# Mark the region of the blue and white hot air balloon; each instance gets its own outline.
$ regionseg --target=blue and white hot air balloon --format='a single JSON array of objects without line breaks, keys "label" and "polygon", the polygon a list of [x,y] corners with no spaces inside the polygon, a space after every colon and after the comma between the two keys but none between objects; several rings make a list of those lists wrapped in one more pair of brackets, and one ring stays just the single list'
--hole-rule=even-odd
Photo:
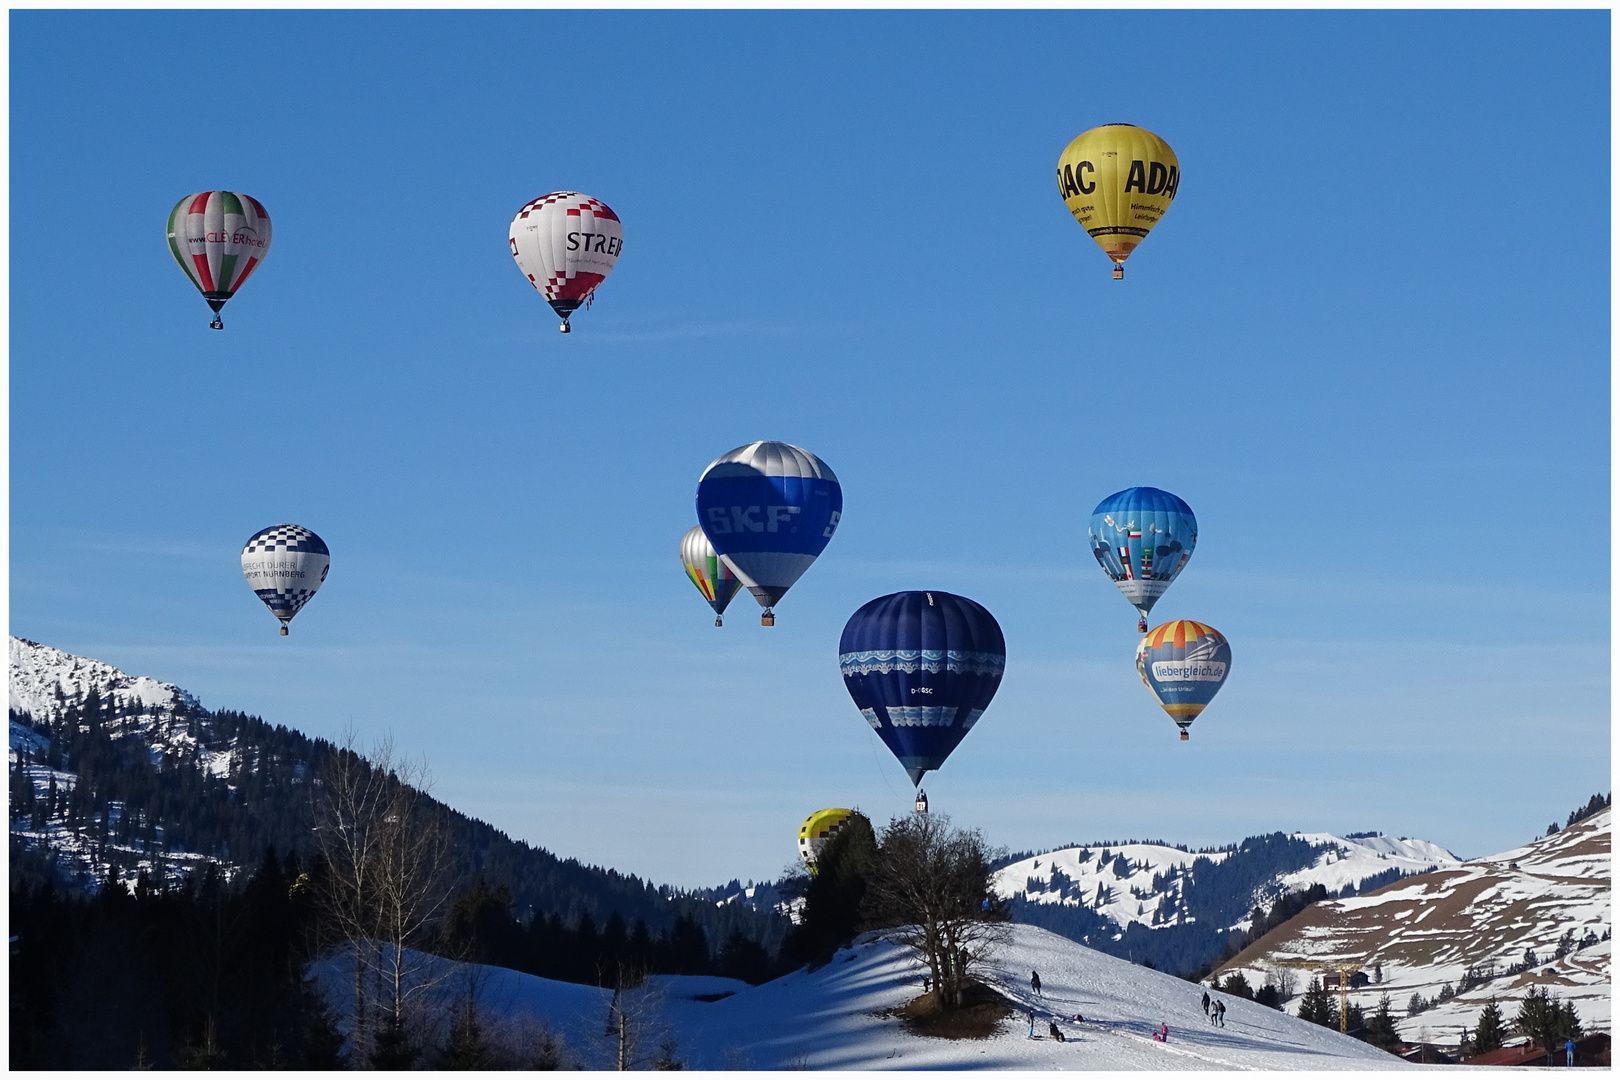
[{"label": "blue and white hot air balloon", "polygon": [[245,578],[261,600],[281,622],[280,635],[288,635],[288,623],[314,595],[326,578],[330,564],[330,552],[324,541],[311,530],[297,525],[283,523],[263,529],[251,536],[241,554],[241,565]]},{"label": "blue and white hot air balloon", "polygon": [[699,522],[710,543],[763,608],[762,625],[774,625],[773,606],[812,564],[836,531],[841,515],[842,499],[840,484],[828,466],[808,450],[783,442],[763,441],[742,446],[716,459],[700,476],[695,503]]},{"label": "blue and white hot air balloon", "polygon": [[1176,495],[1153,487],[1133,487],[1116,493],[1103,500],[1094,511],[1089,524],[1090,545],[1099,564],[1140,614],[1138,632],[1147,632],[1147,616],[1158,599],[1184,568],[1197,542],[1197,521],[1190,507]]},{"label": "blue and white hot air balloon", "polygon": [[905,591],[881,597],[862,606],[847,622],[840,643],[840,667],[847,689],[861,713],[899,761],[916,786],[926,771],[937,770],[982,715],[997,691],[1004,672],[1006,653],[1002,631],[989,611],[971,599],[944,592]]}]

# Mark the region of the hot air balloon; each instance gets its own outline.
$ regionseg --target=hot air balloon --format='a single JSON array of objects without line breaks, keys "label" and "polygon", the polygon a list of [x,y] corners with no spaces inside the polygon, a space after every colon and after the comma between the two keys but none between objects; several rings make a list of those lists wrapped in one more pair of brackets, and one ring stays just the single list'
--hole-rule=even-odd
[{"label": "hot air balloon", "polygon": [[881,597],[862,606],[847,622],[840,641],[840,666],[845,684],[857,708],[906,770],[914,785],[920,785],[924,772],[938,769],[987,708],[1001,682],[1005,664],[1005,643],[998,623],[984,607],[967,598],[943,592],[908,591]]},{"label": "hot air balloon", "polygon": [[761,441],[739,447],[712,462],[699,479],[696,500],[698,519],[707,539],[764,610],[761,625],[774,626],[773,606],[820,555],[835,531],[841,518],[842,499],[840,483],[827,465],[809,451],[783,442]]},{"label": "hot air balloon", "polygon": [[220,190],[203,192],[185,197],[172,210],[167,223],[167,243],[176,262],[202,294],[215,315],[210,327],[219,331],[224,326],[218,313],[264,259],[271,242],[271,221],[264,207],[249,195]]},{"label": "hot air balloon", "polygon": [[1169,208],[1179,186],[1179,164],[1169,145],[1154,133],[1133,125],[1115,123],[1094,128],[1079,135],[1063,150],[1058,163],[1057,182],[1067,208],[1114,263],[1113,278],[1123,279],[1125,261]]},{"label": "hot air balloon", "polygon": [[853,810],[842,808],[830,808],[816,811],[805,820],[798,833],[798,845],[800,856],[809,872],[813,875],[818,873],[817,861],[826,845],[855,814]]},{"label": "hot air balloon", "polygon": [[1188,727],[1210,702],[1224,683],[1231,667],[1231,650],[1227,639],[1211,626],[1191,620],[1174,620],[1156,627],[1140,640],[1136,653],[1137,670],[1143,681],[1181,730],[1180,740],[1189,740]]},{"label": "hot air balloon", "polygon": [[1190,558],[1197,541],[1197,522],[1190,507],[1177,496],[1153,487],[1133,487],[1116,493],[1103,500],[1094,511],[1089,524],[1090,545],[1099,564],[1140,614],[1138,632],[1147,632],[1147,615]]},{"label": "hot air balloon", "polygon": [[561,319],[560,332],[570,333],[569,317],[583,304],[588,307],[595,290],[612,270],[624,245],[620,219],[604,202],[578,192],[557,191],[528,202],[512,220],[509,229],[509,246],[520,270]]},{"label": "hot air balloon", "polygon": [[258,596],[281,622],[280,635],[288,635],[288,623],[314,595],[326,578],[330,563],[329,549],[320,537],[310,530],[294,524],[278,524],[259,531],[250,538],[241,554],[242,570],[248,582]]},{"label": "hot air balloon", "polygon": [[715,625],[721,627],[723,612],[742,584],[721,559],[704,534],[700,526],[693,526],[682,538],[680,546],[680,558],[688,576],[716,613]]}]

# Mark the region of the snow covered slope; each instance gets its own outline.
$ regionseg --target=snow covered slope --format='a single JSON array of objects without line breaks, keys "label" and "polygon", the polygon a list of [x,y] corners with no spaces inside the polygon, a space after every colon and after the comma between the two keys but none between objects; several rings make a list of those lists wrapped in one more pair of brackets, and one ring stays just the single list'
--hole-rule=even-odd
[{"label": "snow covered slope", "polygon": [[[1216,864],[1227,858],[1227,851],[1199,854],[1156,844],[1124,844],[1066,848],[1020,861],[998,870],[993,880],[996,893],[1005,899],[1021,898],[1032,903],[1088,907],[1123,927],[1133,922],[1172,926],[1187,919],[1179,901],[1188,879],[1172,872],[1191,868],[1196,859],[1205,858]],[[1165,912],[1154,920],[1162,902]]]},{"label": "snow covered slope", "polygon": [[[1275,977],[1274,961],[1281,959],[1350,962],[1370,974],[1379,963],[1383,982],[1351,993],[1351,1001],[1371,1012],[1382,993],[1389,993],[1404,1038],[1455,1044],[1461,1027],[1474,1025],[1485,1002],[1496,997],[1510,1018],[1527,987],[1544,986],[1575,1004],[1587,1030],[1610,1029],[1610,867],[1612,810],[1605,809],[1555,834],[1511,851],[1442,868],[1366,895],[1322,902],[1262,938],[1223,967],[1222,971],[1241,970],[1255,987]],[[1414,993],[1433,1002],[1447,985],[1457,995],[1412,1014],[1407,1007]],[[1299,972],[1301,985],[1312,975],[1309,969]]]},{"label": "snow covered slope", "polygon": [[126,809],[117,801],[107,807],[107,822],[71,825],[63,809],[79,780],[66,754],[50,755],[48,729],[66,722],[94,691],[99,698],[104,726],[118,739],[139,739],[154,767],[167,758],[190,760],[211,776],[225,777],[231,769],[230,750],[205,746],[195,735],[185,711],[199,708],[195,698],[171,684],[144,677],[131,677],[113,666],[13,636],[10,640],[9,693],[9,761],[12,769],[28,777],[41,808],[55,806],[55,810],[20,816],[13,805],[9,831],[15,843],[54,854],[64,877],[91,889],[115,865],[119,878],[132,885],[142,870],[176,880],[208,861],[203,854],[178,849],[166,842],[161,827],[154,829],[155,851],[102,838],[101,833],[117,836]]},{"label": "snow covered slope", "polygon": [[172,684],[159,682],[147,677],[132,677],[104,662],[74,655],[24,639],[10,637],[9,707],[12,712],[25,714],[42,723],[54,718],[67,708],[82,700],[90,689],[95,688],[104,701],[114,698],[128,704],[138,704],[148,710],[172,712],[179,705],[197,705],[196,699]]},{"label": "snow covered slope", "polygon": [[[1200,1006],[1201,986],[1108,956],[1032,926],[1013,926],[1011,941],[996,960],[994,980],[1001,992],[1025,1009],[1034,1008],[1043,1037],[1050,1019],[1058,1019],[1068,1041],[1027,1038],[1027,1020],[1010,1017],[993,1037],[952,1041],[911,1035],[902,1020],[886,1015],[919,994],[923,969],[901,948],[868,934],[816,972],[802,970],[757,987],[715,978],[657,977],[649,981],[643,1045],[647,1054],[665,1037],[673,1039],[675,1053],[691,1069],[787,1069],[1354,1070],[1410,1068],[1400,1059],[1333,1031],[1246,1001],[1229,998],[1225,1028],[1209,1026]],[[568,1055],[589,1068],[610,1068],[615,1039],[603,1036],[610,992],[484,967],[478,989],[484,1007],[504,1017],[540,1020],[562,1038]],[[342,973],[328,965],[320,971],[335,1005],[341,1009]],[[1040,971],[1045,996],[1036,998],[1028,987],[1030,971]],[[1162,1021],[1169,1026],[1170,1040],[1160,1044],[1149,1037]],[[469,984],[465,975],[446,979],[446,996]],[[1086,1022],[1069,1020],[1078,1011]]]},{"label": "snow covered slope", "polygon": [[[1229,857],[1230,851],[1195,853],[1161,844],[1129,844],[1066,848],[1016,862],[996,872],[995,889],[1004,898],[1020,898],[1035,904],[1084,906],[1112,920],[1122,929],[1133,922],[1159,928],[1192,921],[1183,902],[1189,874],[1198,858],[1217,865]],[[1321,884],[1332,894],[1394,870],[1410,875],[1460,863],[1448,850],[1427,841],[1383,836],[1340,837],[1325,833],[1296,833],[1291,835],[1317,849],[1313,864],[1263,881],[1242,909],[1246,913],[1255,904],[1269,904],[1282,894]],[[1247,929],[1247,919],[1236,926]]]}]

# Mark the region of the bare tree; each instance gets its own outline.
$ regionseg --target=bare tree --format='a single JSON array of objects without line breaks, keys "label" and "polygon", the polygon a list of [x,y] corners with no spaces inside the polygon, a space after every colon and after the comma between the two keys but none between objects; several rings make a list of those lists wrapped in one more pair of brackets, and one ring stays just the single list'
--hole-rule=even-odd
[{"label": "bare tree", "polygon": [[1272,964],[1265,967],[1266,981],[1276,987],[1279,991],[1281,1000],[1285,1002],[1292,999],[1297,989],[1297,973],[1295,969],[1284,965]]},{"label": "bare tree", "polygon": [[[621,958],[598,966],[598,983],[613,986],[604,1034],[615,1040],[613,1068],[619,1071],[629,1071],[649,1066],[656,1070],[679,1069],[682,1065],[674,1056],[677,1048],[672,1032],[665,1027],[655,1030],[654,1025],[665,1002],[662,991],[650,985],[644,969]],[[662,1036],[656,1059],[648,1059],[647,1047],[654,1036]]]},{"label": "bare tree", "polygon": [[891,821],[884,831],[867,886],[866,908],[877,925],[896,927],[891,937],[914,950],[929,968],[941,1007],[952,1008],[963,1005],[963,990],[1007,936],[1004,911],[991,890],[991,865],[996,857],[977,830],[952,830],[947,816],[918,814]]},{"label": "bare tree", "polygon": [[399,759],[390,738],[377,742],[368,761],[355,751],[352,731],[328,761],[315,789],[316,840],[323,865],[321,901],[331,927],[352,961],[351,1036],[355,1061],[374,1059],[382,1052],[395,1065],[404,1046],[408,1012],[415,998],[425,995],[446,968],[413,948],[427,943],[429,929],[448,899],[452,888],[448,836],[441,812],[425,794],[431,780],[425,762]]}]

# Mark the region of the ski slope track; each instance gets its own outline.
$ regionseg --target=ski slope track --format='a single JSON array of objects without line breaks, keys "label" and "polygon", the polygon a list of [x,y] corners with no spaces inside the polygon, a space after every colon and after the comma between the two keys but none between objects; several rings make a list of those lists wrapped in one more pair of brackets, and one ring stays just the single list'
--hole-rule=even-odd
[{"label": "ski slope track", "polygon": [[[1611,927],[1611,809],[1605,809],[1556,833],[1519,848],[1406,879],[1371,894],[1321,902],[1254,943],[1220,970],[1243,972],[1252,986],[1273,979],[1277,960],[1347,963],[1371,974],[1375,962],[1381,966],[1382,983],[1350,991],[1350,1001],[1370,1013],[1388,992],[1402,1036],[1410,1041],[1455,1043],[1462,1027],[1473,1027],[1483,1006],[1494,997],[1509,1020],[1529,987],[1542,986],[1575,1005],[1587,1031],[1610,1030],[1611,940],[1599,940],[1558,957],[1554,956],[1567,932],[1577,941],[1606,934]],[[1468,969],[1491,977],[1447,1001],[1407,1016],[1407,1005],[1415,992],[1432,1001],[1446,984],[1456,989]],[[1301,988],[1313,973],[1309,968],[1297,972]]]},{"label": "ski slope track", "polygon": [[[865,935],[818,971],[801,970],[759,986],[711,977],[655,976],[626,1005],[642,1011],[641,1053],[648,1055],[667,1037],[688,1069],[941,1069],[1246,1071],[1407,1069],[1414,1067],[1386,1052],[1264,1006],[1221,995],[1228,1005],[1225,1028],[1210,1026],[1201,1009],[1202,987],[1086,948],[1040,928],[1014,925],[1010,941],[993,960],[991,982],[1022,1010],[1034,1009],[1041,1038],[1029,1039],[1027,1011],[1003,1021],[995,1035],[982,1039],[951,1040],[913,1035],[903,1021],[888,1014],[919,995],[924,968],[904,949],[875,935]],[[611,992],[599,988],[561,983],[511,971],[442,962],[445,977],[435,992],[445,1005],[474,985],[482,1008],[503,1021],[542,1021],[562,1040],[567,1054],[589,1069],[612,1069],[616,1039],[604,1033]],[[347,991],[346,962],[329,959],[316,967],[316,976],[339,1011]],[[1054,1018],[1067,1036],[1061,1044],[1044,1036]],[[1040,971],[1044,995],[1031,993],[1029,972]],[[1151,1040],[1161,1021],[1170,1027],[1167,1043]],[[696,998],[724,994],[717,1002]]]}]

